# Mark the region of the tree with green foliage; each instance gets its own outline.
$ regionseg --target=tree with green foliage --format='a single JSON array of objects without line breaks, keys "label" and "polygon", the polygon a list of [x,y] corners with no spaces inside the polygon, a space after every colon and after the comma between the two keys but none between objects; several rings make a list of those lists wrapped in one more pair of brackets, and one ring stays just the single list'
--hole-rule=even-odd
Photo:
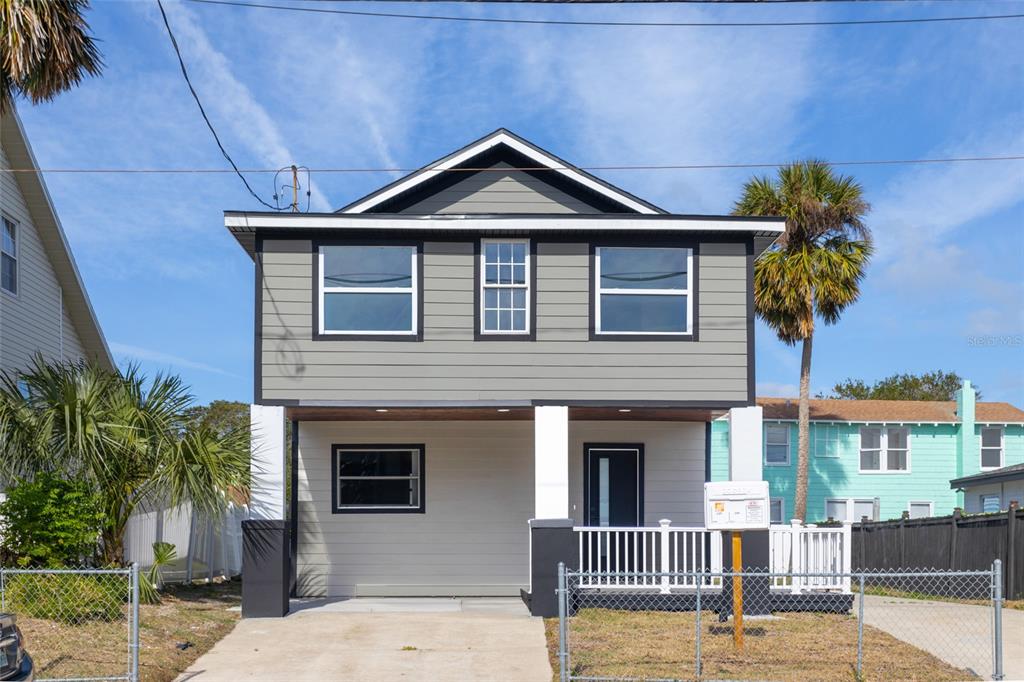
[{"label": "tree with green foliage", "polygon": [[189,407],[185,412],[186,423],[192,427],[205,427],[217,434],[224,435],[236,430],[248,430],[250,426],[250,408],[249,404],[236,401],[215,400],[206,405]]},{"label": "tree with green foliage", "polygon": [[826,162],[811,160],[781,167],[775,178],[759,177],[746,182],[733,214],[749,216],[781,216],[786,218],[785,231],[774,244],[756,260],[754,275],[754,302],[757,315],[788,345],[802,344],[798,418],[798,452],[794,512],[796,518],[806,519],[808,473],[810,373],[814,332],[817,320],[829,325],[837,323],[843,311],[859,298],[860,286],[872,249],[870,232],[863,220],[869,208],[860,185],[853,178],[835,174]]},{"label": "tree with green foliage", "polygon": [[[0,382],[0,478],[29,477],[44,472],[86,480],[101,498],[104,520],[101,535],[101,559],[106,563],[123,563],[124,537],[129,518],[136,509],[190,503],[197,513],[216,518],[225,512],[230,495],[249,490],[249,429],[232,429],[218,434],[208,426],[189,424],[185,413],[194,403],[179,377],[158,375],[150,382],[135,366],[123,371],[108,371],[90,363],[47,363],[37,356],[31,368],[17,377],[6,374]],[[27,396],[19,389],[18,378],[27,388]]]},{"label": "tree with green foliage", "polygon": [[6,491],[7,499],[0,504],[0,564],[11,563],[23,567],[42,567],[51,568],[87,564],[96,554],[97,541],[105,520],[101,499],[86,481],[64,479],[48,473],[42,473],[33,480],[19,480]]},{"label": "tree with green foliage", "polygon": [[57,95],[75,86],[87,75],[99,75],[103,65],[95,40],[90,35],[84,12],[88,5],[88,0],[0,0],[0,113],[20,94],[36,104],[54,99]]},{"label": "tree with green foliage", "polygon": [[[830,393],[819,397],[852,400],[902,400],[925,401],[955,401],[956,393],[962,386],[964,379],[956,373],[937,370],[921,374],[897,373],[869,385],[862,380],[849,378],[843,382],[835,384]],[[976,395],[980,399],[980,391]]]}]

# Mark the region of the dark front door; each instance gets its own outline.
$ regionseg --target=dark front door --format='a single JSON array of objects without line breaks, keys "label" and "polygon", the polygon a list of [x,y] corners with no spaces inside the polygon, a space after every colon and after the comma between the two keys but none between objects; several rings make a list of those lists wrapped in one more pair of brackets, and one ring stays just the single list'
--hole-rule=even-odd
[{"label": "dark front door", "polygon": [[643,494],[643,444],[586,444],[584,455],[585,495],[585,525],[611,527],[637,527],[642,525]]}]

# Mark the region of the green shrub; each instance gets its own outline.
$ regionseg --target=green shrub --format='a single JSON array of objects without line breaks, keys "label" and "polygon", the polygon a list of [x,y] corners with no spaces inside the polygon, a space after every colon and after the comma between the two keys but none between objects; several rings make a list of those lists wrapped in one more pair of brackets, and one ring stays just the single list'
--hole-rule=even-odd
[{"label": "green shrub", "polygon": [[96,555],[99,535],[105,518],[99,497],[86,482],[69,481],[50,474],[39,474],[32,480],[21,480],[7,490],[7,498],[0,506],[0,562],[25,567],[47,567],[52,568],[81,565],[88,562]]},{"label": "green shrub", "polygon": [[35,573],[31,574],[8,573],[5,577],[5,609],[21,617],[47,619],[70,624],[76,624],[94,620],[113,621],[122,619],[125,615],[124,609],[128,596],[128,579],[122,574]]}]

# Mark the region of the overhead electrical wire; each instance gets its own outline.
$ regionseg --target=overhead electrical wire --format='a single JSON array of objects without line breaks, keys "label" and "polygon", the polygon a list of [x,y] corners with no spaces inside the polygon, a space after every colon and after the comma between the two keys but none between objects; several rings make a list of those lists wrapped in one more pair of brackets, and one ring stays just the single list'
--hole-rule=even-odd
[{"label": "overhead electrical wire", "polygon": [[225,172],[234,172],[239,177],[250,194],[262,205],[273,210],[288,210],[271,204],[262,199],[252,188],[222,143],[204,108],[200,99],[190,79],[177,42],[169,23],[164,7],[161,0],[156,0],[168,35],[178,60],[181,72],[191,94],[197,105],[202,117],[205,122],[222,154],[234,171],[221,170]]},{"label": "overhead electrical wire", "polygon": [[1024,14],[981,15],[892,19],[783,21],[747,22],[680,22],[646,21],[575,20],[534,19],[415,14],[392,12],[381,12],[247,2],[232,0],[187,0],[196,3],[246,8],[366,17],[459,22],[504,24],[609,27],[790,27],[813,26],[868,25],[887,25],[1022,19]]},{"label": "overhead electrical wire", "polygon": [[[540,171],[654,171],[689,170],[767,169],[784,166],[791,162],[772,163],[667,164],[550,166],[518,166],[445,168],[437,167],[415,168],[387,167],[309,168],[308,172],[346,174],[369,173],[407,173],[421,171],[475,173],[479,172]],[[281,169],[260,168],[234,169],[200,168],[52,168],[46,169],[24,168],[1,168],[0,173],[106,174],[200,174],[243,173],[278,173]],[[1024,161],[1024,155],[1007,155],[906,159],[880,159],[825,161],[831,166],[911,165],[976,162]]]}]

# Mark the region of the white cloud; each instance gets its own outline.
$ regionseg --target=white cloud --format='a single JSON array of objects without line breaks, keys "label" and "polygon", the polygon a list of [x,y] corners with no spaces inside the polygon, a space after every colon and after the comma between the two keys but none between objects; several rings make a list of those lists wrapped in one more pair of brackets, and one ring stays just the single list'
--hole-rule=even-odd
[{"label": "white cloud", "polygon": [[[168,3],[166,7],[171,25],[180,47],[193,84],[219,132],[224,129],[232,130],[234,139],[245,145],[249,152],[269,167],[283,167],[296,162],[297,157],[289,148],[284,137],[265,107],[258,101],[253,91],[238,78],[225,54],[215,48],[193,12],[178,3]],[[311,184],[311,209],[317,211],[330,211],[331,204],[315,185]]]},{"label": "white cloud", "polygon": [[771,382],[757,382],[756,387],[757,395],[763,397],[771,397],[794,398],[798,396],[799,392],[799,387],[795,384]]},{"label": "white cloud", "polygon": [[221,368],[177,356],[160,351],[112,341],[109,345],[112,352],[131,360],[140,360],[162,365],[167,365],[187,369],[192,369],[237,378],[238,376]]}]

